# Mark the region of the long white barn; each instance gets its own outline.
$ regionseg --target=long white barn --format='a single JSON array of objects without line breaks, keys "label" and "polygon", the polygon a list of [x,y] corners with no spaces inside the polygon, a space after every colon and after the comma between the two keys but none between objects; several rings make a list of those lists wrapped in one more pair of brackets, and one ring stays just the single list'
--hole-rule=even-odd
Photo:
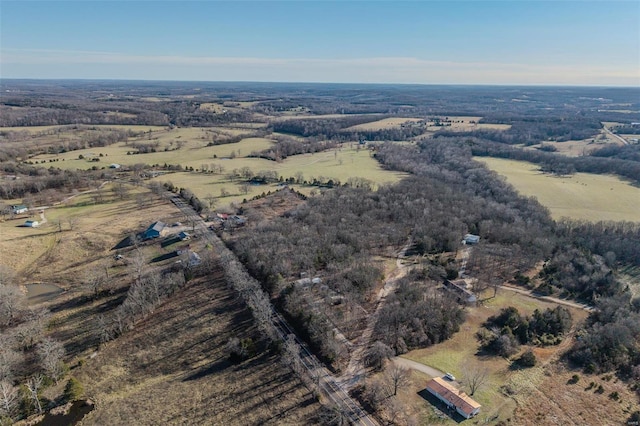
[{"label": "long white barn", "polygon": [[465,393],[438,376],[427,383],[426,390],[445,403],[450,408],[454,409],[464,417],[468,419],[478,414],[480,410],[481,405],[470,397]]}]

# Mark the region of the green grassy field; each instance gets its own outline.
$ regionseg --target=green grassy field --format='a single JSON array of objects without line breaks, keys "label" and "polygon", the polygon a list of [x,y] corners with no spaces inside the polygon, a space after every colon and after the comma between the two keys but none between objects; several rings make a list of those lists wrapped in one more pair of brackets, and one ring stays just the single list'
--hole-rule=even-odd
[{"label": "green grassy field", "polygon": [[[223,187],[230,195],[218,199],[218,206],[228,205],[232,202],[238,203],[244,199],[248,199],[263,192],[275,191],[277,184],[248,186],[246,195],[242,190],[243,182],[239,180],[231,181],[226,175],[233,170],[248,167],[254,173],[262,171],[274,171],[284,178],[296,177],[297,173],[301,173],[304,180],[310,181],[314,179],[329,178],[345,182],[351,177],[357,177],[367,179],[377,184],[396,183],[407,174],[392,172],[382,169],[377,161],[371,157],[369,151],[348,148],[344,148],[339,151],[334,151],[292,156],[281,162],[277,162],[256,158],[239,158],[209,161],[208,163],[224,166],[224,174],[208,174],[193,172],[183,172],[164,175],[153,179],[162,182],[170,181],[177,186],[191,189],[200,199],[209,195],[220,197]],[[315,188],[294,185],[296,189],[307,194]]]},{"label": "green grassy field", "polygon": [[569,177],[557,177],[539,172],[537,165],[528,162],[482,157],[476,159],[503,176],[523,195],[536,197],[538,201],[549,209],[553,218],[558,219],[564,217],[592,221],[606,220],[621,221],[640,221],[640,189],[629,184],[614,176],[582,173],[577,173]]},{"label": "green grassy field", "polygon": [[[207,164],[213,162],[214,158],[231,157],[232,153],[238,157],[246,157],[254,151],[261,151],[270,147],[273,141],[262,138],[247,138],[237,143],[211,146],[207,146],[206,132],[199,129],[179,129],[179,132],[172,132],[158,136],[158,152],[143,154],[128,155],[127,153],[135,150],[124,143],[119,143],[106,147],[92,148],[57,154],[49,154],[32,157],[32,161],[44,162],[48,165],[50,160],[57,160],[53,165],[62,169],[89,169],[93,167],[107,167],[113,163],[124,165],[132,165],[138,163],[143,163],[151,165],[157,164],[161,165],[166,164],[180,165],[187,167],[200,168],[202,164]],[[176,150],[164,151],[164,147],[169,147],[168,143],[184,139],[184,146]],[[100,158],[99,162],[90,161],[90,158]]]}]

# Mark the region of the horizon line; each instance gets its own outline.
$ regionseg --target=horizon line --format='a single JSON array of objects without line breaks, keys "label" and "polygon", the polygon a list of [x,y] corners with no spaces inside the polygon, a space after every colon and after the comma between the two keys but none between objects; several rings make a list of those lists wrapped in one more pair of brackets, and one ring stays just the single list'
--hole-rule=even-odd
[{"label": "horizon line", "polygon": [[307,81],[247,80],[203,80],[181,79],[138,79],[116,78],[42,78],[20,77],[0,77],[0,84],[4,81],[33,81],[52,82],[56,81],[63,82],[109,82],[172,83],[223,83],[232,84],[236,83],[249,84],[278,84],[301,85],[349,85],[372,86],[445,86],[454,87],[458,86],[473,87],[525,87],[542,88],[546,87],[553,88],[563,87],[574,88],[610,88],[633,89],[640,90],[640,86],[593,84],[533,83],[511,83],[507,84],[487,83],[416,83],[405,82],[401,83],[395,82],[357,82],[341,81],[329,82]]}]

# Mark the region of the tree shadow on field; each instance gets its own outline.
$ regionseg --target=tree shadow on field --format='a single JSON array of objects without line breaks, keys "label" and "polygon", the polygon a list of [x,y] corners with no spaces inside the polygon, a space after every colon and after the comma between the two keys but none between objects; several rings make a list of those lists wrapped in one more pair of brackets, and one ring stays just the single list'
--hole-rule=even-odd
[{"label": "tree shadow on field", "polygon": [[232,365],[228,358],[221,358],[212,363],[206,367],[199,369],[183,379],[183,382],[186,382],[200,379],[205,377],[211,374],[214,374],[226,369]]},{"label": "tree shadow on field", "polygon": [[164,240],[160,243],[162,249],[168,246],[179,242],[182,241],[180,238],[176,237],[171,237]]},{"label": "tree shadow on field", "polygon": [[448,417],[458,423],[460,423],[467,420],[454,409],[450,409],[445,403],[433,395],[425,389],[418,392],[419,397],[420,396],[441,412],[443,416]]},{"label": "tree shadow on field", "polygon": [[161,255],[156,257],[151,260],[151,263],[155,263],[164,261],[169,259],[174,258],[178,256],[178,254],[176,251]]},{"label": "tree shadow on field", "polygon": [[[128,290],[128,286],[124,286],[109,292],[102,292],[98,300],[107,295],[108,299],[98,305],[94,308],[97,314],[106,312],[116,307],[121,304]],[[80,308],[93,303],[97,300],[88,295],[80,295],[64,301],[50,305],[49,310],[51,313],[55,313]],[[86,315],[86,313],[79,313],[82,315]]]}]

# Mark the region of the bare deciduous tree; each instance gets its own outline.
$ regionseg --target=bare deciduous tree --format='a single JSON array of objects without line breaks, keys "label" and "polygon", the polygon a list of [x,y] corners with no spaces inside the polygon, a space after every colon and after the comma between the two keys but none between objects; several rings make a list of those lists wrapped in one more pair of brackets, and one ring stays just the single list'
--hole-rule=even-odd
[{"label": "bare deciduous tree", "polygon": [[112,339],[112,329],[109,323],[104,315],[99,315],[96,320],[95,325],[95,332],[98,336],[101,343],[105,343]]},{"label": "bare deciduous tree", "polygon": [[36,409],[39,414],[43,412],[40,400],[39,399],[39,391],[42,387],[43,383],[43,377],[40,375],[30,377],[25,384],[26,387],[29,392],[29,395],[33,402]]},{"label": "bare deciduous tree", "polygon": [[468,387],[470,396],[474,394],[477,390],[484,385],[488,377],[488,370],[487,368],[475,363],[470,363],[465,366],[463,370],[463,383]]},{"label": "bare deciduous tree", "polygon": [[410,372],[408,369],[394,363],[387,368],[385,372],[385,377],[388,384],[390,388],[390,392],[393,396],[397,395],[397,392],[399,388],[408,384],[410,376]]},{"label": "bare deciduous tree", "polygon": [[102,268],[97,269],[91,269],[86,271],[83,281],[84,286],[91,293],[93,298],[97,298],[100,292],[103,288],[107,281],[107,278],[105,272]]},{"label": "bare deciduous tree", "polygon": [[370,367],[377,371],[382,370],[385,361],[393,355],[393,350],[383,343],[379,341],[377,341],[365,352],[363,360],[366,366]]},{"label": "bare deciduous tree", "polygon": [[62,218],[54,218],[56,219],[52,219],[51,222],[58,230],[58,232],[62,232],[63,222],[64,224],[64,222]]},{"label": "bare deciduous tree", "polygon": [[364,400],[369,403],[374,410],[379,410],[382,406],[383,401],[388,397],[385,387],[381,381],[376,379],[376,380],[367,381],[363,395]]},{"label": "bare deciduous tree", "polygon": [[295,336],[290,334],[284,344],[283,350],[284,356],[283,358],[286,364],[292,369],[294,373],[301,377],[304,373],[304,367],[301,361],[299,353],[300,349],[298,345],[295,341]]},{"label": "bare deciduous tree", "polygon": [[40,364],[45,372],[53,379],[57,382],[60,378],[64,370],[64,366],[62,359],[65,353],[64,347],[62,343],[48,337],[45,337],[37,346],[37,352]]},{"label": "bare deciduous tree", "polygon": [[128,196],[129,192],[129,188],[123,183],[119,182],[119,183],[114,184],[112,188],[113,193],[120,199],[123,200]]},{"label": "bare deciduous tree", "polygon": [[7,326],[13,323],[17,315],[22,309],[25,303],[25,297],[18,287],[0,284],[0,325]]},{"label": "bare deciduous tree", "polygon": [[70,230],[74,230],[79,223],[80,222],[80,218],[76,216],[68,216],[66,220]]},{"label": "bare deciduous tree", "polygon": [[14,372],[18,367],[22,359],[21,354],[15,351],[9,347],[9,338],[7,338],[6,341],[0,341],[1,346],[0,349],[0,380],[5,381],[11,382],[14,376]]},{"label": "bare deciduous tree", "polygon": [[132,254],[129,258],[129,265],[131,272],[137,282],[140,280],[144,274],[146,267],[146,260],[144,255],[138,247]]},{"label": "bare deciduous tree", "polygon": [[349,413],[345,409],[338,405],[323,407],[319,415],[319,424],[330,426],[345,426],[350,424]]},{"label": "bare deciduous tree", "polygon": [[18,388],[14,386],[10,381],[6,380],[0,380],[0,417],[6,417],[12,419],[15,414],[16,409],[18,404]]},{"label": "bare deciduous tree", "polygon": [[211,194],[207,194],[204,198],[205,201],[207,202],[208,206],[209,209],[213,209],[216,203],[217,199],[217,198]]}]

